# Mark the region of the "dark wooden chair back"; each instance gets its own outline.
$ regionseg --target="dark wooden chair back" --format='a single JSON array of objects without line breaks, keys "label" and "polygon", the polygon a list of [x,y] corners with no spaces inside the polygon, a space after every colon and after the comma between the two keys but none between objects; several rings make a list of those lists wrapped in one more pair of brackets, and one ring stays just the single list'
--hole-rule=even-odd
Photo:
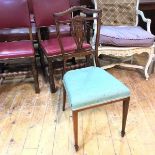
[{"label": "dark wooden chair back", "polygon": [[[101,10],[97,10],[85,8],[81,6],[75,6],[63,12],[57,13],[54,14],[54,18],[56,23],[57,31],[57,36],[61,50],[63,56],[64,62],[64,73],[67,69],[66,64],[67,60],[73,57],[81,57],[83,56],[87,58],[91,55],[95,56],[96,59],[99,41],[100,21],[101,14]],[[70,25],[71,36],[69,37],[72,37],[72,41],[70,42],[70,46],[75,48],[74,49],[74,50],[68,52],[68,47],[69,45],[64,44],[64,38],[61,34],[60,27],[61,24],[65,24]],[[93,35],[93,31],[89,30],[90,28],[90,23],[94,22],[94,20],[97,25],[97,30],[95,43],[95,47],[94,50],[89,42],[87,42],[87,38],[88,32],[92,33],[92,37]],[[61,17],[70,15],[69,16],[73,15],[74,12],[76,12],[78,11],[79,13],[80,14],[66,20],[62,20],[65,19]],[[80,67],[88,66],[86,64],[84,65],[80,65]],[[79,68],[78,65],[74,68]],[[66,40],[68,39],[66,38],[65,38]]]}]

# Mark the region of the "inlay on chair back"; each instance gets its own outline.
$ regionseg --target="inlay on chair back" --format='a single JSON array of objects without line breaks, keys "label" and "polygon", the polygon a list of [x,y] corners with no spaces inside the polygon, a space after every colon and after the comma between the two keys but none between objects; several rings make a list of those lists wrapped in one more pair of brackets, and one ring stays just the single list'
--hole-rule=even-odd
[{"label": "inlay on chair back", "polygon": [[35,16],[36,25],[39,27],[43,27],[43,26],[47,27],[51,25],[55,25],[54,21],[53,16],[54,13],[63,11],[70,8],[69,0],[32,0],[33,5],[33,9]]},{"label": "inlay on chair back", "polygon": [[102,11],[102,16],[101,21],[103,25],[109,25],[107,26],[118,25],[136,25],[136,8],[138,8],[139,2],[139,0],[95,0],[95,1],[97,4],[97,9],[101,9]]},{"label": "inlay on chair back", "polygon": [[23,28],[30,27],[30,19],[28,7],[27,0],[0,0],[0,29],[7,28]]}]

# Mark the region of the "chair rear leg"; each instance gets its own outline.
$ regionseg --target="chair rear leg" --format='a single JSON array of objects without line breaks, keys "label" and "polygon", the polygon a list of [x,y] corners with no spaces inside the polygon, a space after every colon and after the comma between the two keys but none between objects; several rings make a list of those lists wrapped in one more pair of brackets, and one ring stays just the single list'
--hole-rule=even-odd
[{"label": "chair rear leg", "polygon": [[129,105],[130,97],[124,100],[123,101],[123,113],[122,124],[122,128],[121,135],[123,138],[125,134],[125,130],[127,117]]},{"label": "chair rear leg", "polygon": [[75,145],[74,146],[76,151],[78,151],[79,148],[78,143],[78,112],[76,111],[74,111],[72,112],[73,116],[73,123],[74,135]]},{"label": "chair rear leg", "polygon": [[56,91],[54,79],[54,73],[53,68],[52,61],[48,60],[48,65],[49,79],[50,87],[51,93],[55,93]]},{"label": "chair rear leg", "polygon": [[34,78],[35,86],[35,91],[36,93],[40,93],[39,85],[38,78],[38,73],[36,67],[36,62],[34,62],[36,61],[32,62],[32,73]]},{"label": "chair rear leg", "polygon": [[40,47],[39,48],[40,61],[43,74],[45,82],[47,82],[47,78],[45,77],[47,77],[46,72],[46,66],[44,58],[44,55]]},{"label": "chair rear leg", "polygon": [[65,111],[66,98],[66,91],[63,85],[63,111]]}]

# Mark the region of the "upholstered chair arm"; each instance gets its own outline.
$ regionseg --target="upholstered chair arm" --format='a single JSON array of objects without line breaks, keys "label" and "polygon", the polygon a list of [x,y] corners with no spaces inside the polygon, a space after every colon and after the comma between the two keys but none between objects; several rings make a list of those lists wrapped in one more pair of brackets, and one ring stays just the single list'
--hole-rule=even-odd
[{"label": "upholstered chair arm", "polygon": [[145,17],[143,12],[139,10],[137,10],[137,14],[141,16],[142,20],[147,24],[147,31],[151,33],[150,27],[151,25],[151,19],[149,19]]}]

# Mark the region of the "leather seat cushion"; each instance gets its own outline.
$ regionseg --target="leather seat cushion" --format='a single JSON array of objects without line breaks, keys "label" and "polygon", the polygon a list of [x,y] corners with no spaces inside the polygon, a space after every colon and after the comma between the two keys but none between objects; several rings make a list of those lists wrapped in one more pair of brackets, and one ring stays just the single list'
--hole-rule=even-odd
[{"label": "leather seat cushion", "polygon": [[100,43],[105,45],[109,45],[125,47],[148,47],[152,45],[153,45],[155,36],[141,28],[142,27],[136,26],[101,26],[100,35]]},{"label": "leather seat cushion", "polygon": [[[52,38],[48,40],[46,40],[41,42],[41,47],[45,50],[43,51],[47,54],[46,55],[50,56],[54,56],[61,55],[61,51],[58,40],[57,38]],[[71,53],[69,52],[74,52],[77,47],[73,37],[69,36],[65,36],[67,37],[63,37],[61,38],[63,47],[65,51],[66,52]],[[89,48],[91,47],[90,44],[84,43],[83,46],[83,48]]]},{"label": "leather seat cushion", "polygon": [[12,42],[0,42],[0,59],[14,58],[29,57],[33,56],[35,55],[33,45],[34,44],[30,41],[16,41]]}]

